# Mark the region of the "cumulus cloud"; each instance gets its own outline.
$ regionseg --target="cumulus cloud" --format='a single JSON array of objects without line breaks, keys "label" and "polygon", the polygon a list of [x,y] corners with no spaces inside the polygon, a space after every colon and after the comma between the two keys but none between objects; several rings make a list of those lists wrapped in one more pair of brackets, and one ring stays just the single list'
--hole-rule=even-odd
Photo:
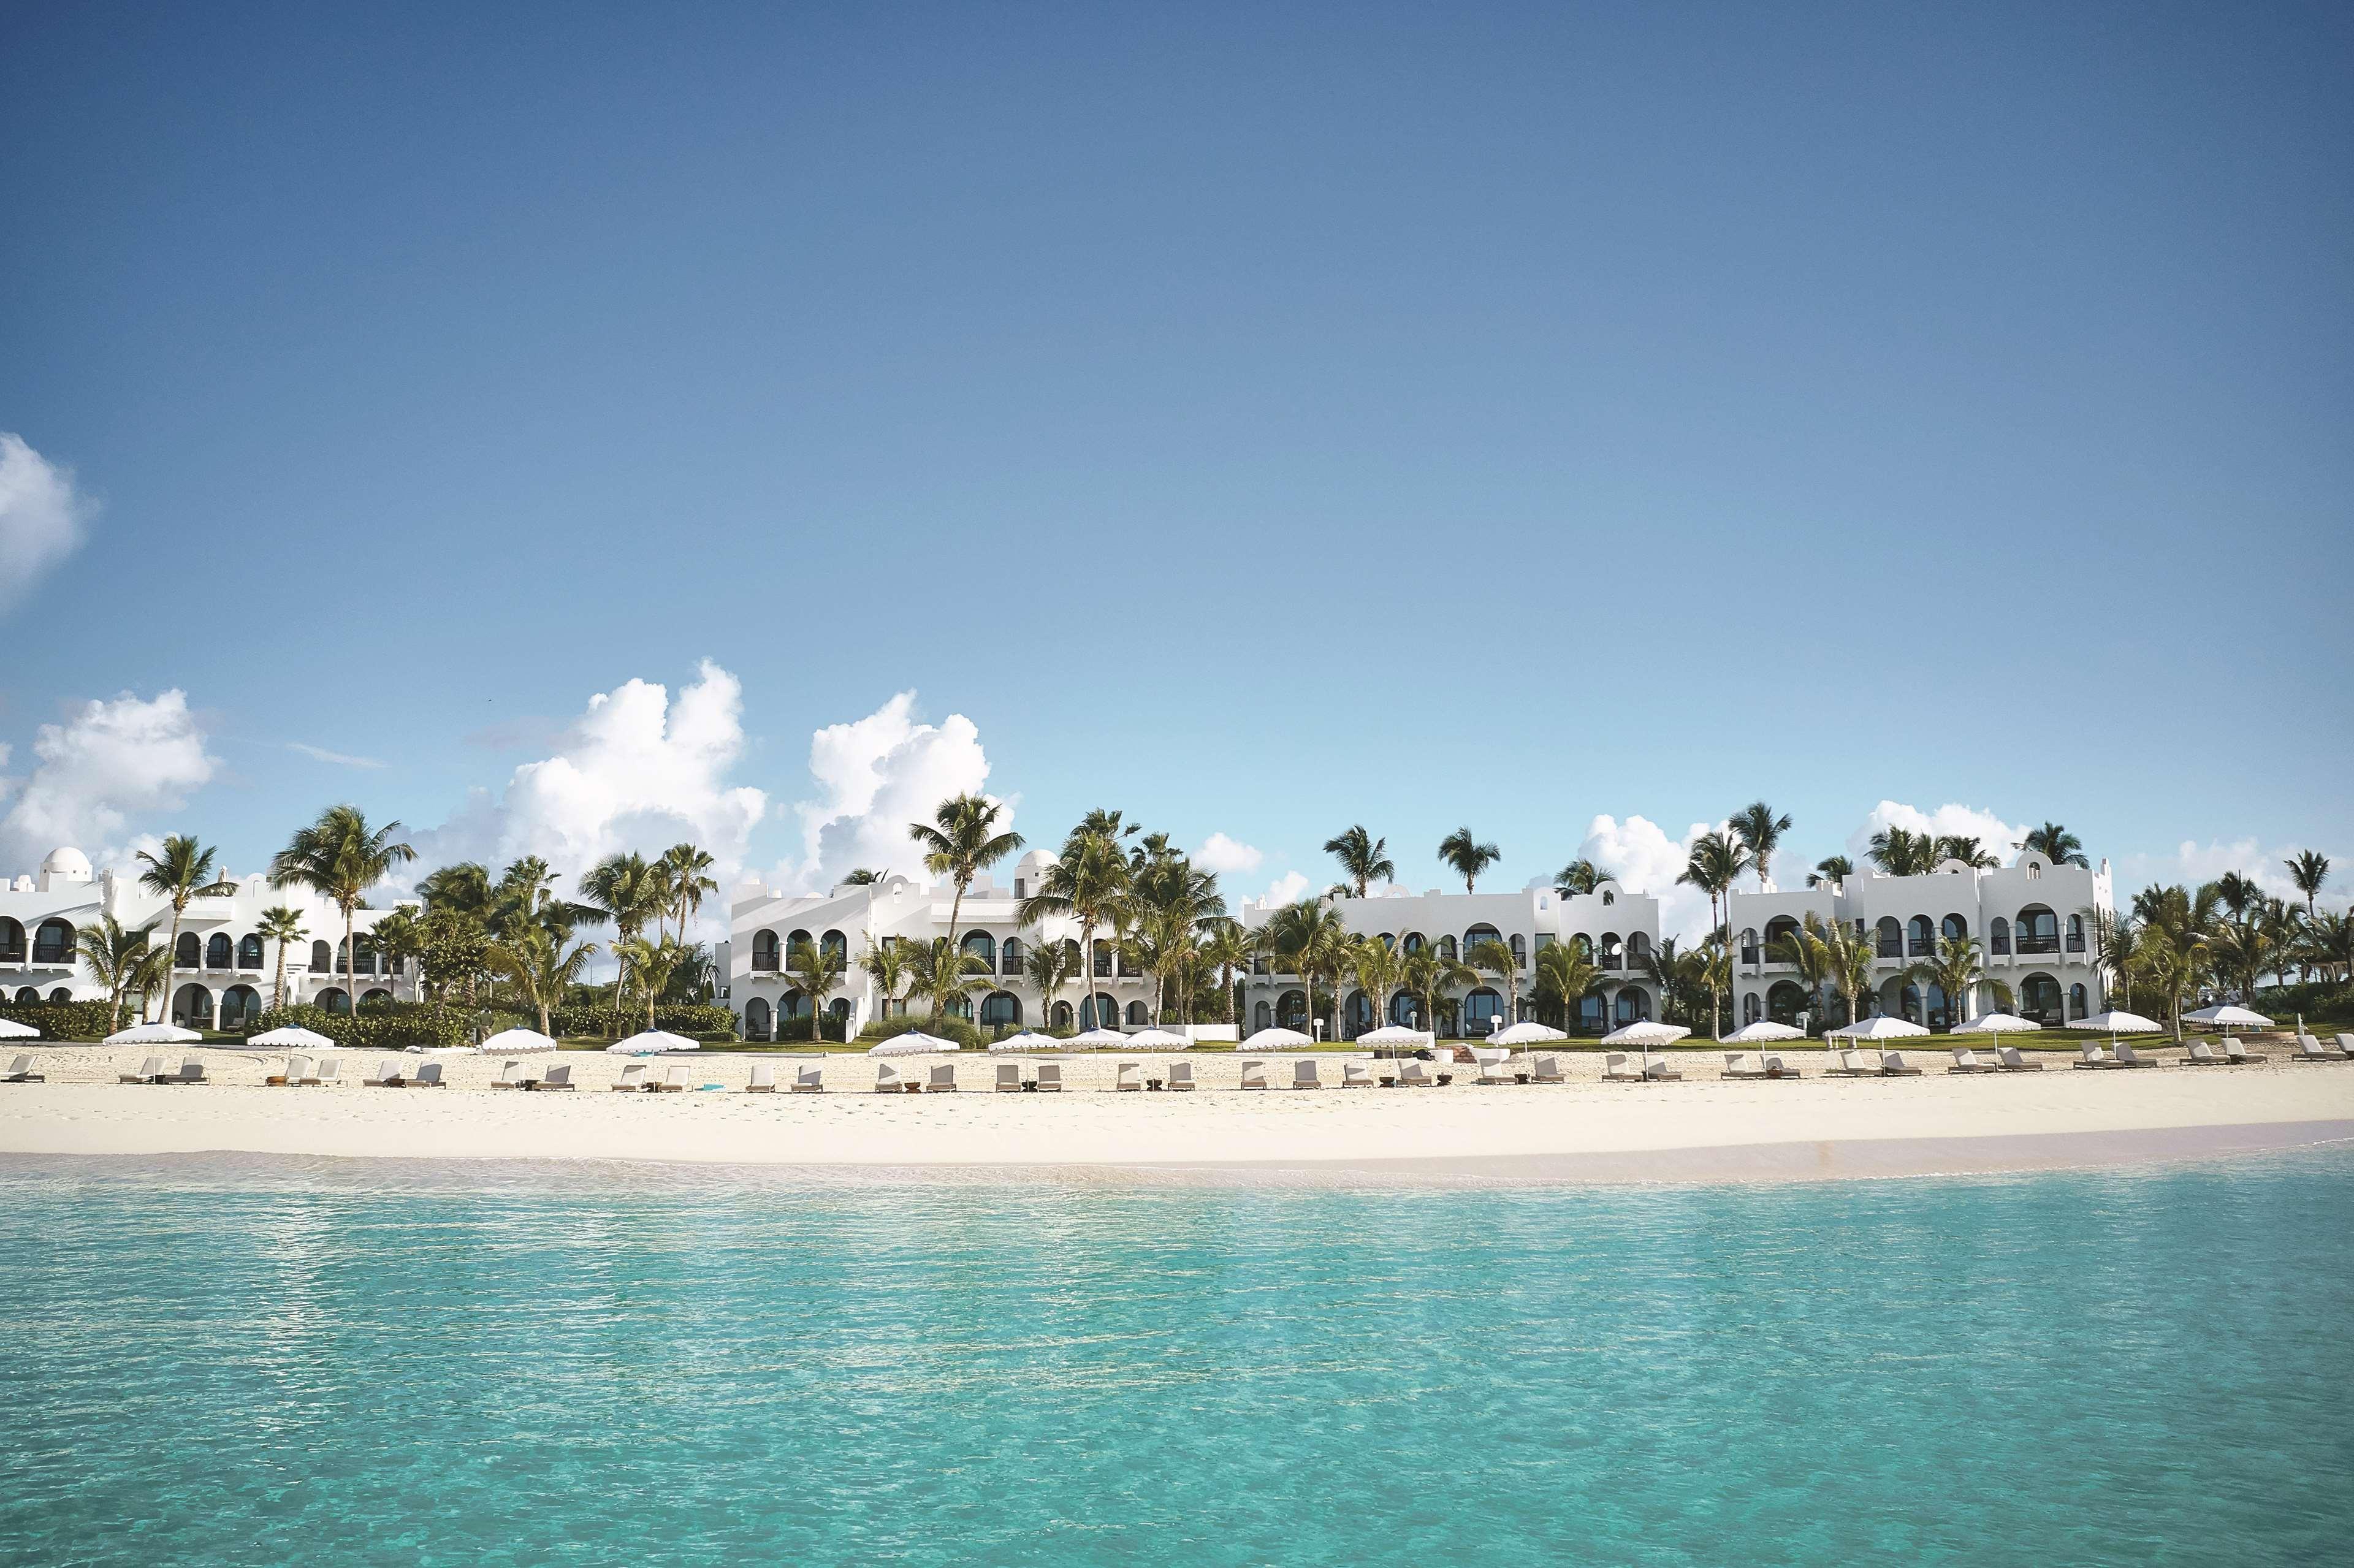
[{"label": "cumulus cloud", "polygon": [[179,809],[189,793],[210,780],[219,766],[181,690],[172,689],[147,700],[127,692],[111,700],[89,702],[64,722],[41,726],[32,747],[37,762],[27,779],[0,780],[0,794],[9,804],[0,821],[0,869],[30,869],[53,848],[69,844],[83,849],[96,864],[119,863],[128,853],[122,836],[135,816]]},{"label": "cumulus cloud", "polygon": [[[2117,857],[2113,865],[2113,890],[2120,905],[2129,903],[2133,893],[2150,885],[2183,884],[2194,887],[2232,871],[2253,879],[2266,894],[2302,906],[2305,896],[2289,877],[2285,863],[2308,845],[2264,846],[2253,835],[2229,842],[2211,841],[2203,845],[2192,840],[2183,840],[2170,854],[2135,853]],[[2353,863],[2347,856],[2323,852],[2333,863],[2330,885],[2327,883],[2316,904],[2321,908],[2345,909],[2349,906]]]},{"label": "cumulus cloud", "polygon": [[316,760],[333,765],[366,769],[380,768],[387,765],[378,759],[339,753],[303,742],[287,742],[286,748]]},{"label": "cumulus cloud", "polygon": [[1659,898],[1661,934],[1690,942],[1704,938],[1710,927],[1709,900],[1696,889],[1676,883],[1688,861],[1691,844],[1712,825],[1695,821],[1680,837],[1671,837],[1659,825],[1637,814],[1621,821],[1606,814],[1593,817],[1578,853],[1630,891]]},{"label": "cumulus cloud", "polygon": [[1262,896],[1261,903],[1286,904],[1297,901],[1309,894],[1310,887],[1310,879],[1303,874],[1295,870],[1286,874],[1272,884]]},{"label": "cumulus cloud", "polygon": [[1224,832],[1214,832],[1193,852],[1192,859],[1198,867],[1221,876],[1254,871],[1263,863],[1264,855],[1259,849],[1235,840]]},{"label": "cumulus cloud", "polygon": [[744,863],[750,832],[768,810],[764,792],[728,780],[743,749],[740,682],[727,671],[705,660],[695,681],[673,696],[663,685],[639,679],[589,697],[584,712],[551,756],[516,767],[500,795],[479,789],[450,821],[413,837],[419,856],[412,871],[469,859],[497,868],[526,853],[543,856],[560,875],[574,877],[607,855],[630,851],[652,855],[681,841],[694,842],[711,853],[729,881]]},{"label": "cumulus cloud", "polygon": [[2029,825],[2008,823],[1991,811],[1950,802],[1925,812],[1911,805],[1882,800],[1847,840],[1846,853],[1860,869],[1869,867],[1866,854],[1874,833],[1894,828],[1937,836],[1975,836],[1984,848],[2007,863],[2015,857],[2017,844],[2027,836]]},{"label": "cumulus cloud", "polygon": [[[937,726],[916,719],[916,692],[900,692],[866,717],[822,728],[812,736],[809,764],[818,796],[793,808],[802,825],[803,853],[800,863],[779,869],[779,879],[788,890],[808,892],[831,887],[854,868],[865,867],[925,878],[921,853],[909,838],[908,824],[930,819],[940,800],[960,793],[982,793],[990,768],[975,726],[962,715],[951,715]],[[1002,829],[1012,824],[1011,801],[999,821]]]},{"label": "cumulus cloud", "polygon": [[32,586],[81,544],[92,505],[76,490],[71,471],[45,459],[16,434],[0,431],[0,610],[13,607]]}]

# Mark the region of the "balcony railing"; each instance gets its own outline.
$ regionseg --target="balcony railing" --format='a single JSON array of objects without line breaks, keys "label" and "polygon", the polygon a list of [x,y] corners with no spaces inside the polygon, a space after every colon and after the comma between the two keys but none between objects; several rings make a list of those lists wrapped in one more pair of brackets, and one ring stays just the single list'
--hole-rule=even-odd
[{"label": "balcony railing", "polygon": [[1911,938],[1908,947],[1908,956],[1918,958],[1930,956],[1934,948],[1933,939],[1923,938]]},{"label": "balcony railing", "polygon": [[1903,943],[1901,938],[1882,938],[1877,942],[1877,956],[1883,959],[1895,959],[1903,956]]},{"label": "balcony railing", "polygon": [[1599,960],[1599,968],[1607,970],[1620,970],[1626,966],[1621,954],[1614,952],[1606,952]]},{"label": "balcony railing", "polygon": [[1018,977],[1023,972],[1023,959],[1019,956],[1002,959],[1000,969],[1001,976]]},{"label": "balcony railing", "polygon": [[2085,938],[2080,934],[2070,936],[2066,940],[2066,950],[2071,953],[2082,953],[2085,951]]},{"label": "balcony railing", "polygon": [[2056,954],[2061,950],[2058,936],[2021,936],[2016,938],[2017,951],[2022,955],[2046,955]]},{"label": "balcony railing", "polygon": [[1761,962],[1761,949],[1755,946],[1744,946],[1740,951],[1740,960],[1743,964],[1755,966]]}]

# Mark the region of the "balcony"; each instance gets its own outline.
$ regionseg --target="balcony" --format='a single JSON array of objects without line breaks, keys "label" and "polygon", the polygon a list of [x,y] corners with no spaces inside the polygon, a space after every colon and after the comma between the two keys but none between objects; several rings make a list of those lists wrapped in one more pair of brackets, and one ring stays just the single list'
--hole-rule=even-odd
[{"label": "balcony", "polygon": [[1001,975],[1006,977],[1018,977],[1023,973],[1023,959],[1018,957],[1002,959],[1000,969]]},{"label": "balcony", "polygon": [[1754,967],[1761,963],[1761,948],[1755,946],[1744,946],[1740,950],[1740,963]]},{"label": "balcony", "polygon": [[2085,938],[2081,935],[2073,935],[2066,939],[2066,950],[2072,954],[2083,954],[2085,950]]},{"label": "balcony", "polygon": [[1934,949],[1934,940],[1930,938],[1911,938],[1908,947],[1908,956],[1914,958],[1923,958],[1932,956]]},{"label": "balcony", "polygon": [[1605,952],[1599,961],[1599,968],[1605,970],[1619,970],[1625,969],[1625,961],[1622,954],[1616,952]]},{"label": "balcony", "polygon": [[1878,940],[1876,951],[1879,958],[1891,959],[1902,958],[1903,945],[1901,938],[1884,938]]},{"label": "balcony", "polygon": [[2060,938],[2056,936],[2022,936],[2016,938],[2016,949],[2021,955],[2057,955],[2060,950]]}]

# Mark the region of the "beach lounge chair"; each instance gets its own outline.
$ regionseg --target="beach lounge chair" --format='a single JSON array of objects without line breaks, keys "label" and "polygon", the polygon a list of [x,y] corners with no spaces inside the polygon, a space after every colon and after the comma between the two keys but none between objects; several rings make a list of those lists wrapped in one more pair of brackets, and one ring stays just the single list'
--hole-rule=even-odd
[{"label": "beach lounge chair", "polygon": [[1418,1059],[1408,1059],[1401,1064],[1399,1076],[1400,1084],[1405,1086],[1436,1086],[1436,1080],[1425,1063]]},{"label": "beach lounge chair", "polygon": [[930,1067],[927,1087],[929,1093],[957,1092],[959,1087],[956,1080],[953,1064],[938,1064]]},{"label": "beach lounge chair", "polygon": [[1020,1092],[1022,1088],[1021,1069],[1018,1064],[1011,1062],[1002,1062],[996,1065],[995,1073],[995,1086],[998,1093]]},{"label": "beach lounge chair", "polygon": [[1186,1061],[1171,1062],[1168,1070],[1168,1091],[1194,1091],[1198,1086],[1193,1074],[1193,1064]]},{"label": "beach lounge chair", "polygon": [[690,1068],[684,1064],[672,1064],[658,1082],[649,1080],[649,1091],[660,1093],[681,1093],[686,1090]]},{"label": "beach lounge chair", "polygon": [[335,1058],[322,1059],[318,1066],[315,1075],[306,1077],[303,1082],[306,1086],[331,1086],[340,1083],[340,1060]]},{"label": "beach lounge chair", "polygon": [[299,1086],[313,1080],[314,1068],[311,1059],[305,1056],[295,1056],[289,1061],[284,1082],[290,1086]]},{"label": "beach lounge chair", "polygon": [[1306,1089],[1320,1089],[1322,1086],[1318,1064],[1311,1060],[1301,1060],[1295,1063],[1294,1075],[1290,1087],[1296,1090]]},{"label": "beach lounge chair", "polygon": [[2265,1062],[2269,1060],[2269,1054],[2248,1052],[2238,1036],[2223,1035],[2219,1042],[2225,1061],[2230,1064],[2242,1064]]},{"label": "beach lounge chair", "polygon": [[1138,1062],[1124,1062],[1118,1064],[1115,1088],[1116,1092],[1143,1092],[1142,1072],[1142,1064]]},{"label": "beach lounge chair", "polygon": [[775,1092],[776,1086],[773,1065],[764,1062],[753,1064],[750,1068],[749,1079],[744,1092],[750,1094],[771,1094]]},{"label": "beach lounge chair", "polygon": [[1351,1061],[1343,1064],[1343,1076],[1340,1086],[1344,1088],[1361,1088],[1372,1086],[1373,1082],[1373,1075],[1365,1062]]},{"label": "beach lounge chair", "polygon": [[2354,1057],[2354,1033],[2339,1033],[2335,1035],[2335,1041],[2338,1048],[2350,1057]]},{"label": "beach lounge chair", "polygon": [[446,1086],[442,1075],[442,1064],[435,1061],[420,1065],[410,1086],[422,1087],[434,1087]]},{"label": "beach lounge chair", "polygon": [[1894,1076],[1912,1075],[1922,1075],[1924,1070],[1906,1064],[1900,1052],[1885,1051],[1881,1054],[1879,1070],[1882,1075]]},{"label": "beach lounge chair", "polygon": [[534,1089],[543,1091],[574,1091],[577,1087],[571,1077],[573,1068],[569,1064],[548,1067],[542,1076],[530,1086]]},{"label": "beach lounge chair", "polygon": [[2017,1047],[2000,1044],[1997,1049],[1997,1063],[2000,1070],[2008,1072],[2044,1070],[2046,1064],[2037,1061],[2028,1061]]},{"label": "beach lounge chair", "polygon": [[1244,1090],[1264,1090],[1267,1087],[1264,1061],[1253,1060],[1245,1062],[1242,1065],[1239,1087]]},{"label": "beach lounge chair", "polygon": [[1681,1081],[1682,1075],[1681,1072],[1669,1066],[1665,1058],[1646,1050],[1643,1054],[1644,1074],[1648,1080],[1660,1082]]},{"label": "beach lounge chair", "polygon": [[1609,1053],[1605,1055],[1604,1080],[1615,1082],[1642,1082],[1646,1075],[1642,1069],[1628,1070],[1629,1056],[1622,1053]]},{"label": "beach lounge chair", "polygon": [[2340,1054],[2334,1054],[2323,1047],[2316,1038],[2308,1034],[2298,1033],[2296,1043],[2296,1048],[2291,1054],[2290,1060],[2303,1062],[2327,1062],[2346,1059]]},{"label": "beach lounge chair", "polygon": [[2217,1054],[2208,1042],[2194,1039],[2187,1043],[2184,1065],[2227,1065],[2224,1058]]},{"label": "beach lounge chair", "polygon": [[1475,1057],[1478,1067],[1475,1082],[1486,1086],[1512,1086],[1517,1080],[1509,1069],[1509,1054],[1499,1055],[1481,1055]]},{"label": "beach lounge chair", "polygon": [[1953,1047],[1951,1051],[1953,1065],[1946,1070],[1950,1073],[1962,1074],[1980,1074],[1999,1072],[1999,1068],[1994,1064],[1978,1059],[1973,1049],[1967,1047]]},{"label": "beach lounge chair", "polygon": [[365,1081],[368,1086],[401,1087],[405,1086],[398,1060],[381,1059],[375,1063]]},{"label": "beach lounge chair", "polygon": [[877,1093],[903,1093],[908,1080],[902,1075],[895,1065],[887,1061],[878,1063],[875,1087]]},{"label": "beach lounge chair", "polygon": [[1797,1079],[1803,1076],[1801,1070],[1788,1065],[1784,1056],[1779,1054],[1762,1054],[1761,1058],[1767,1077],[1773,1079]]},{"label": "beach lounge chair", "polygon": [[822,1065],[810,1065],[798,1067],[790,1088],[793,1093],[824,1093],[822,1082]]},{"label": "beach lounge chair", "polygon": [[2115,1047],[2115,1061],[2120,1068],[2149,1068],[2160,1066],[2162,1063],[2157,1059],[2139,1055],[2129,1043],[2118,1042]]},{"label": "beach lounge chair", "polygon": [[2119,1065],[2107,1055],[2103,1047],[2097,1043],[2087,1042],[2080,1044],[2080,1060],[2071,1065],[2075,1069],[2109,1069]]},{"label": "beach lounge chair", "polygon": [[494,1089],[515,1089],[521,1086],[525,1075],[524,1065],[520,1059],[511,1059],[503,1063],[499,1073],[489,1086]]},{"label": "beach lounge chair", "polygon": [[630,1064],[623,1067],[620,1076],[611,1086],[612,1092],[641,1092],[646,1087],[646,1065],[642,1064]]},{"label": "beach lounge chair", "polygon": [[1859,1052],[1850,1048],[1840,1048],[1834,1055],[1835,1064],[1825,1068],[1827,1075],[1852,1078],[1879,1075],[1877,1069],[1864,1065]]},{"label": "beach lounge chair", "polygon": [[1723,1053],[1724,1066],[1722,1074],[1723,1077],[1737,1079],[1762,1079],[1767,1075],[1763,1065],[1753,1068],[1742,1065],[1747,1057],[1745,1053]]},{"label": "beach lounge chair", "polygon": [[1532,1081],[1539,1084],[1565,1084],[1567,1078],[1560,1057],[1553,1055],[1535,1057],[1532,1064]]},{"label": "beach lounge chair", "polygon": [[32,1070],[33,1057],[28,1054],[21,1054],[15,1057],[6,1075],[3,1075],[6,1082],[16,1083],[46,1081],[45,1075]]},{"label": "beach lounge chair", "polygon": [[163,1071],[162,1058],[158,1056],[149,1056],[144,1059],[136,1072],[119,1074],[119,1083],[153,1084],[161,1077]]},{"label": "beach lounge chair", "polygon": [[1056,1063],[1041,1063],[1037,1069],[1038,1093],[1062,1092],[1064,1087],[1062,1065]]},{"label": "beach lounge chair", "polygon": [[294,1081],[295,1059],[290,1058],[285,1065],[275,1073],[266,1072],[263,1082],[264,1086],[287,1086]]},{"label": "beach lounge chair", "polygon": [[184,1060],[177,1073],[166,1075],[158,1081],[177,1084],[200,1084],[206,1081],[204,1066],[200,1061],[190,1058]]}]

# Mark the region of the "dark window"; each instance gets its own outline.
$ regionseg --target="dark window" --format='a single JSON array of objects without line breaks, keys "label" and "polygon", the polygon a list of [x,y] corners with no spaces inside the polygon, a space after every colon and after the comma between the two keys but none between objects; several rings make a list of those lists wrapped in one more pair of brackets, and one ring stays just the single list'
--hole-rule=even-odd
[{"label": "dark window", "polygon": [[323,973],[332,971],[334,962],[330,944],[323,939],[313,941],[311,949],[310,969],[313,973]]},{"label": "dark window", "polygon": [[[754,934],[751,948],[751,968],[756,972],[777,972],[780,968],[779,939],[773,930],[762,929]],[[767,1010],[765,1004],[760,1004],[764,1020],[761,1038],[765,1038],[765,1020]],[[747,1014],[748,1022],[751,1010],[748,1007]]]},{"label": "dark window", "polygon": [[43,921],[36,930],[34,959],[37,963],[48,964],[64,963],[75,946],[76,938],[73,927],[61,918]]},{"label": "dark window", "polygon": [[249,933],[239,940],[237,964],[240,969],[258,969],[263,967],[265,959],[265,944],[260,935]]},{"label": "dark window", "polygon": [[210,969],[228,969],[233,964],[234,946],[230,938],[225,933],[215,933],[207,941],[205,966]]}]

